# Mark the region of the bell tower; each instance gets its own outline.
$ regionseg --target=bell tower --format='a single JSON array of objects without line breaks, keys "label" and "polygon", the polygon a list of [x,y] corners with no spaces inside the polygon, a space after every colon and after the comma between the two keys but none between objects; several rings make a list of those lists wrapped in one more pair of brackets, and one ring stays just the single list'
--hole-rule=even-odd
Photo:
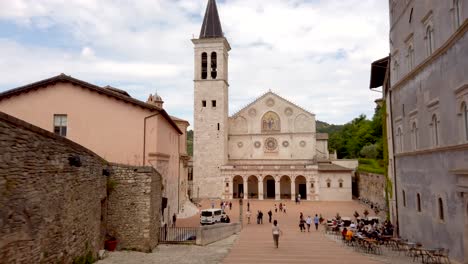
[{"label": "bell tower", "polygon": [[209,0],[206,10],[200,34],[198,39],[192,39],[194,46],[194,113],[194,140],[193,197],[202,198],[219,198],[224,192],[224,180],[221,175],[220,166],[227,164],[228,154],[228,54],[231,48],[223,33],[215,0]]}]

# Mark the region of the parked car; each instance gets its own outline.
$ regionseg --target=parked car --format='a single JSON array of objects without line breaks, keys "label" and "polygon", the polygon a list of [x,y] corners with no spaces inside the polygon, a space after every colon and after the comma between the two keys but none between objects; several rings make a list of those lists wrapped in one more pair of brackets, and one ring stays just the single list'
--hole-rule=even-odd
[{"label": "parked car", "polygon": [[220,209],[206,209],[201,211],[200,220],[200,224],[203,225],[209,224],[213,224],[221,222],[222,216],[222,210]]}]

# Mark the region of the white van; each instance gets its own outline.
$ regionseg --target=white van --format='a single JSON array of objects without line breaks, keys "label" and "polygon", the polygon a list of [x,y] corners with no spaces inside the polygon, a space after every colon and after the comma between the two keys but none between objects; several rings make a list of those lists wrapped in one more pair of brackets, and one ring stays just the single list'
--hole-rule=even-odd
[{"label": "white van", "polygon": [[209,224],[213,224],[221,222],[222,212],[222,210],[220,209],[204,209],[206,210],[202,210],[200,216],[200,224],[202,225]]}]

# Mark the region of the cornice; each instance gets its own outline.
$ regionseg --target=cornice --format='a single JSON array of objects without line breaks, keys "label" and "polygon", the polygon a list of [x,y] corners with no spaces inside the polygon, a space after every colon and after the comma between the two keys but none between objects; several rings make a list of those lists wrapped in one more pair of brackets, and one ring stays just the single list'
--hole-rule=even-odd
[{"label": "cornice", "polygon": [[395,155],[397,157],[415,156],[420,155],[443,152],[449,151],[453,151],[468,150],[468,142],[464,144],[452,145],[429,149],[425,149],[416,151],[400,153]]}]

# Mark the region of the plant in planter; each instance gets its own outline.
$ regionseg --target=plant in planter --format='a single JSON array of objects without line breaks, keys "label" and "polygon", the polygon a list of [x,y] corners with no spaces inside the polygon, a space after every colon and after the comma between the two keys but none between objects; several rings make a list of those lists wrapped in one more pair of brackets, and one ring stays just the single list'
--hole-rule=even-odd
[{"label": "plant in planter", "polygon": [[369,212],[366,208],[363,213],[366,219],[367,219],[367,218],[369,214]]},{"label": "plant in planter", "polygon": [[106,236],[105,245],[105,249],[109,251],[114,251],[116,249],[117,245],[118,242],[116,238],[108,234]]},{"label": "plant in planter", "polygon": [[339,221],[340,219],[341,221],[341,217],[339,213],[337,213],[335,217],[335,219]]},{"label": "plant in planter", "polygon": [[356,210],[354,213],[354,216],[356,219],[360,216],[358,212]]}]

